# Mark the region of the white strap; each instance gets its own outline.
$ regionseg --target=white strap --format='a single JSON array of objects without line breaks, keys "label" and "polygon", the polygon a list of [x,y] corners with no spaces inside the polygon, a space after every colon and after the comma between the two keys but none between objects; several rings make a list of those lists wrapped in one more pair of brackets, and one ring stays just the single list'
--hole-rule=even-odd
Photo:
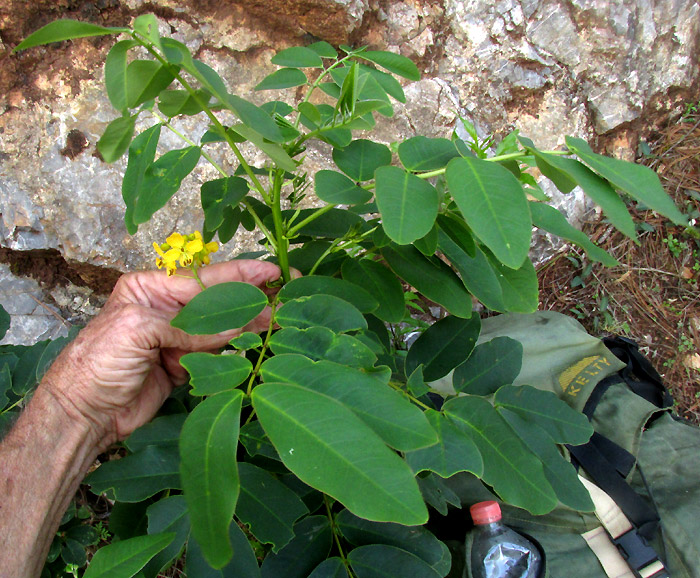
[{"label": "white strap", "polygon": [[[579,476],[580,480],[589,492],[595,508],[595,514],[603,526],[582,534],[582,536],[598,559],[608,578],[634,578],[634,574],[616,546],[610,538],[616,539],[633,529],[633,525],[610,496],[591,481]],[[666,568],[657,560],[647,566],[638,570],[639,574],[642,578],[649,578]]]},{"label": "white strap", "polygon": [[604,571],[609,578],[634,578],[634,575],[616,547],[603,527],[599,526],[598,528],[582,534],[588,545],[598,559]]}]

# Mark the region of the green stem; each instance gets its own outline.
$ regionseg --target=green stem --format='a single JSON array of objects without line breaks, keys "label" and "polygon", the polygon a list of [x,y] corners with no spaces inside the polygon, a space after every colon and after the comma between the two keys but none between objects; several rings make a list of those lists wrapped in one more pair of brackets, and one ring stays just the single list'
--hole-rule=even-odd
[{"label": "green stem", "polygon": [[[263,223],[255,211],[252,205],[244,198],[241,202],[251,215],[259,229],[260,229],[276,251],[277,246],[275,238]],[[151,111],[154,116],[167,128],[188,144],[192,146],[199,146],[185,135],[181,133],[171,125],[169,121],[154,111]],[[201,148],[201,154],[213,167],[220,174],[224,177],[229,176],[223,168],[205,151]]]},{"label": "green stem", "polygon": [[0,411],[0,415],[2,415],[8,412],[19,405],[20,404],[24,401],[24,397],[22,397],[8,407]]},{"label": "green stem", "polygon": [[327,495],[323,494],[324,503],[334,539],[340,557],[345,567],[350,578],[354,578],[354,575],[350,567],[349,561],[348,561],[339,538],[339,531],[336,524]]},{"label": "green stem", "polygon": [[264,360],[266,352],[268,348],[270,339],[272,335],[275,323],[275,313],[278,303],[278,297],[276,296],[270,305],[271,309],[270,321],[267,333],[265,339],[261,348],[259,357],[253,370],[247,388],[246,395],[250,397],[254,386],[254,382],[258,375],[261,366]]},{"label": "green stem", "polygon": [[[302,104],[309,101],[313,93],[320,84],[323,79],[334,69],[341,65],[351,57],[351,55],[347,55],[334,63],[326,69],[322,71],[318,78],[315,80],[307,92],[302,102]],[[298,114],[295,123],[295,128],[298,128],[300,121],[301,114]]]},{"label": "green stem", "polygon": [[192,273],[194,278],[202,289],[202,290],[206,290],[206,287],[201,280],[197,272],[197,268],[194,262],[191,266]]},{"label": "green stem", "polygon": [[405,396],[411,401],[425,410],[432,409],[427,405],[422,402],[409,393],[402,387],[398,384],[391,381],[389,381],[388,385],[397,391]]},{"label": "green stem", "polygon": [[144,46],[152,56],[162,64],[172,71],[174,77],[187,91],[193,99],[202,109],[212,122],[216,128],[224,138],[257,190],[264,199],[268,199],[266,191],[238,148],[234,140],[211,110],[179,72],[174,72],[173,68],[167,60],[155,50],[155,46],[147,39],[143,37],[135,31],[132,31],[132,37]]},{"label": "green stem", "polygon": [[333,204],[329,204],[322,207],[289,229],[287,233],[288,238],[292,238],[295,234],[305,226],[331,210],[338,205]]},{"label": "green stem", "polygon": [[[484,159],[479,159],[491,162],[496,162],[526,157],[530,154],[526,151],[521,151],[519,152],[496,156]],[[444,174],[446,171],[446,167],[422,173],[413,173],[419,178],[426,179],[438,176]],[[541,151],[542,153],[554,155],[568,155],[573,154],[569,151]],[[376,183],[370,182],[360,186],[366,190],[371,190],[375,188]]]},{"label": "green stem", "polygon": [[288,253],[289,243],[287,233],[283,222],[281,208],[281,190],[284,178],[284,171],[280,170],[276,170],[272,178],[273,182],[272,191],[272,202],[271,206],[277,243],[277,252],[278,263],[281,269],[284,283],[290,282],[291,277],[289,268]]}]

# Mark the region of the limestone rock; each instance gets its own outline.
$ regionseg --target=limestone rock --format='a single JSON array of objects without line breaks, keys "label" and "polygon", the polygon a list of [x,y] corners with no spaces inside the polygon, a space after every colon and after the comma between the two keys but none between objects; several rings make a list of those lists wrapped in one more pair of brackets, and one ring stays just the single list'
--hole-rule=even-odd
[{"label": "limestone rock", "polygon": [[[335,44],[369,45],[371,49],[394,50],[414,60],[425,74],[421,82],[404,82],[408,103],[396,105],[394,118],[380,121],[372,137],[388,144],[417,134],[447,136],[460,125],[459,116],[469,118],[482,133],[503,136],[516,128],[547,150],[561,146],[565,134],[589,138],[603,134],[616,155],[631,159],[637,143],[630,127],[652,108],[668,106],[667,92],[695,95],[700,81],[700,5],[694,0],[380,0],[164,0],[151,4],[136,0],[73,1],[57,4],[48,0],[0,0],[0,245],[15,249],[58,248],[69,259],[126,270],[153,267],[152,241],[162,241],[173,229],[185,232],[201,228],[200,185],[219,174],[203,161],[185,181],[182,190],[133,237],[125,233],[121,185],[126,159],[107,166],[95,153],[95,145],[108,123],[118,115],[105,96],[101,67],[114,38],[104,37],[35,48],[14,56],[9,50],[31,31],[62,15],[107,25],[125,25],[141,13],[156,9],[162,28],[222,75],[229,90],[258,104],[273,98],[296,104],[303,95],[294,89],[256,93],[253,86],[276,68],[268,61],[277,50],[322,39]],[[329,168],[331,147],[311,142],[306,153],[306,169],[311,178],[319,168]],[[259,248],[257,235],[241,230],[216,259]],[[177,129],[197,140],[207,128],[207,119],[197,117],[174,123]],[[238,161],[220,145],[209,145],[213,159],[230,174]],[[163,130],[160,152],[185,146],[176,135]],[[580,199],[561,207],[575,220],[590,207]],[[253,164],[262,165],[266,157],[245,143],[240,150]],[[146,112],[139,117],[138,131],[156,121]],[[315,203],[311,194],[304,203]]]}]

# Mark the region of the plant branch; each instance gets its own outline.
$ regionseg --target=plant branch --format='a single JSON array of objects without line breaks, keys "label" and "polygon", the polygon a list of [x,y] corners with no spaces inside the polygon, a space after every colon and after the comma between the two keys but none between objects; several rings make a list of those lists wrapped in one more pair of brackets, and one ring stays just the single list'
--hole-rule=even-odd
[{"label": "plant branch", "polygon": [[[274,237],[261,220],[250,203],[244,199],[241,202],[252,217],[258,227],[272,245],[275,250],[277,249],[277,244]],[[154,111],[151,111],[154,116],[166,127],[188,144],[192,146],[199,146],[185,135],[181,133],[166,119]],[[212,166],[220,174],[224,177],[230,176],[226,172],[213,158],[209,153],[200,148],[201,154]]]},{"label": "plant branch", "polygon": [[306,225],[312,222],[324,214],[328,212],[338,205],[333,204],[329,204],[322,207],[295,225],[288,230],[287,233],[288,238],[291,238]]},{"label": "plant branch", "polygon": [[275,313],[278,302],[278,298],[276,295],[270,306],[271,308],[270,321],[265,339],[260,350],[260,354],[251,375],[246,392],[247,397],[251,395],[254,386],[254,382],[258,375],[261,366],[264,360],[267,349],[269,345],[269,341],[272,335],[275,323]]},{"label": "plant branch", "polygon": [[323,497],[324,503],[334,539],[340,557],[350,578],[354,578],[354,575],[350,567],[349,561],[348,561],[339,538],[339,532],[329,502],[328,497],[324,492]]},{"label": "plant branch", "polygon": [[262,185],[250,166],[245,159],[231,136],[204,101],[200,97],[192,87],[182,76],[179,71],[175,72],[172,65],[156,50],[154,45],[147,39],[142,37],[138,32],[132,30],[132,37],[144,46],[148,51],[155,58],[172,72],[175,79],[183,86],[198,105],[212,122],[216,128],[224,138],[257,190],[265,200],[267,197],[267,192]]}]

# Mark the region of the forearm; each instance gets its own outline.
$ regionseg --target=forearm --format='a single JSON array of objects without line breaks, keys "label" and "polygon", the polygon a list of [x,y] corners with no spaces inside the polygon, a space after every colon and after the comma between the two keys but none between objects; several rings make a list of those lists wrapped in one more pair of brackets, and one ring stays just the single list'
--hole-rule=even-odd
[{"label": "forearm", "polygon": [[93,428],[79,416],[45,384],[42,384],[14,427],[0,445],[0,551],[4,560],[1,575],[13,578],[33,578],[39,576],[60,521],[88,468],[97,455],[99,442]]}]

